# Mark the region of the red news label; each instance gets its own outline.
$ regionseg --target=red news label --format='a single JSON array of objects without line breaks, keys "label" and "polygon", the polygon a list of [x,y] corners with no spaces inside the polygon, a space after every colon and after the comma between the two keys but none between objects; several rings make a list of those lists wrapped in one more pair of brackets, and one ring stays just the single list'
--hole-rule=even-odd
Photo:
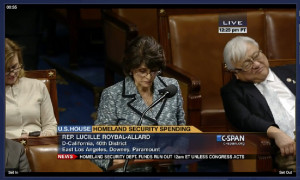
[{"label": "red news label", "polygon": [[57,159],[62,159],[60,160],[69,159],[76,159],[78,156],[74,154],[57,154]]}]

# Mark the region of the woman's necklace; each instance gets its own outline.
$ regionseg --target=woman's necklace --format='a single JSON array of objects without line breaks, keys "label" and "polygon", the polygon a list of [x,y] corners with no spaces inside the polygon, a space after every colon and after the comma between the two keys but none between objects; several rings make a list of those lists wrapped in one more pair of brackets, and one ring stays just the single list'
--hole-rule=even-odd
[{"label": "woman's necklace", "polygon": [[[144,101],[147,107],[148,105],[148,107],[152,104],[153,100],[153,87],[152,85],[151,89],[149,89],[145,91],[143,89],[137,88],[139,92],[139,93]],[[150,108],[151,113],[152,112],[152,108]]]},{"label": "woman's necklace", "polygon": [[[143,99],[148,107],[152,104],[152,100],[153,96],[152,95],[147,97],[146,96],[142,96]],[[152,112],[152,108],[150,108],[151,113]]]},{"label": "woman's necklace", "polygon": [[152,103],[152,97],[148,98],[143,99],[145,100],[147,106],[150,106]]}]

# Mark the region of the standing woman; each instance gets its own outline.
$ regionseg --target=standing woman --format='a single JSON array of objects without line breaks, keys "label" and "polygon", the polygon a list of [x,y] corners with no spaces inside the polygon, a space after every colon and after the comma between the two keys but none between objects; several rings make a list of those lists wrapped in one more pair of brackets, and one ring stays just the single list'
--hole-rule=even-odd
[{"label": "standing woman", "polygon": [[[130,43],[125,51],[125,55],[123,59],[123,71],[126,76],[124,80],[103,90],[100,101],[97,120],[95,121],[95,125],[137,125],[142,113],[156,100],[161,97],[159,90],[163,89],[172,84],[176,86],[178,90],[176,94],[172,97],[162,101],[148,111],[142,121],[141,125],[151,126],[156,125],[162,126],[167,125],[184,125],[186,124],[184,116],[183,101],[179,85],[176,79],[158,76],[165,67],[165,56],[162,48],[153,37],[145,36],[139,36]],[[111,165],[112,161],[106,160],[95,160],[94,162],[103,169],[106,170]]]},{"label": "standing woman", "polygon": [[57,123],[55,118],[53,109],[49,93],[44,83],[38,80],[24,77],[25,72],[24,71],[22,63],[23,63],[22,58],[21,49],[16,43],[9,39],[5,37],[5,83],[6,105],[6,138],[11,139],[29,136],[29,133],[37,131],[40,131],[40,136],[52,136],[57,134]]}]

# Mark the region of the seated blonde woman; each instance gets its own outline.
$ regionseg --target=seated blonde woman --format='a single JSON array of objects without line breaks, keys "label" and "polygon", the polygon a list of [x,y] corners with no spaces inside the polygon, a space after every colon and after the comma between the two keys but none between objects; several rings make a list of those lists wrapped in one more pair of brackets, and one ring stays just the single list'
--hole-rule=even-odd
[{"label": "seated blonde woman", "polygon": [[6,123],[6,138],[11,139],[29,136],[31,132],[36,132],[37,135],[44,136],[51,136],[57,134],[57,122],[55,118],[53,109],[49,93],[44,83],[38,80],[24,77],[24,71],[23,67],[22,62],[21,48],[14,42],[6,37],[5,42],[5,85],[6,107],[6,115],[5,119]]}]

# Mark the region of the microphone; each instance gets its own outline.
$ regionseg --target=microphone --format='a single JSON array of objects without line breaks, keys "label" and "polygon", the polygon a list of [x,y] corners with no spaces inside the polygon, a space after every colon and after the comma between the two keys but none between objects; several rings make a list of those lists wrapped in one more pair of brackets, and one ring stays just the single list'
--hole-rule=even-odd
[{"label": "microphone", "polygon": [[172,84],[166,87],[166,88],[158,90],[160,91],[158,92],[162,95],[166,93],[166,97],[169,98],[173,96],[177,93],[178,89],[177,88],[174,84]]},{"label": "microphone", "polygon": [[142,119],[147,112],[165,98],[169,98],[174,96],[177,92],[178,89],[177,88],[175,85],[172,84],[163,89],[159,90],[159,92],[162,96],[151,104],[143,113],[137,124],[139,126],[141,126],[142,122]]},{"label": "microphone", "polygon": [[[141,126],[143,117],[144,117],[147,112],[161,101],[166,98],[170,98],[174,96],[177,92],[178,91],[177,87],[173,84],[169,85],[166,88],[159,90],[159,94],[162,95],[160,98],[155,101],[144,111],[137,124],[137,126]],[[125,163],[123,167],[123,172],[126,172],[126,169],[128,165],[129,161],[129,159],[126,159]]]}]

